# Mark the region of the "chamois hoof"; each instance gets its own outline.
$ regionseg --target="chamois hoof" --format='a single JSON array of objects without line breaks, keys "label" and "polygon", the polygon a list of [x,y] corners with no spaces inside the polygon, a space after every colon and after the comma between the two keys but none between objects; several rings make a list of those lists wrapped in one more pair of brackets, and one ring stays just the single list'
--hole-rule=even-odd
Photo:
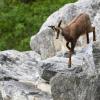
[{"label": "chamois hoof", "polygon": [[77,53],[74,51],[71,53],[75,55]]},{"label": "chamois hoof", "polygon": [[71,68],[71,65],[69,63],[68,68]]},{"label": "chamois hoof", "polygon": [[56,39],[58,39],[57,37]]},{"label": "chamois hoof", "polygon": [[96,39],[93,39],[93,41],[96,41]]},{"label": "chamois hoof", "polygon": [[89,44],[89,41],[87,41],[87,44]]}]

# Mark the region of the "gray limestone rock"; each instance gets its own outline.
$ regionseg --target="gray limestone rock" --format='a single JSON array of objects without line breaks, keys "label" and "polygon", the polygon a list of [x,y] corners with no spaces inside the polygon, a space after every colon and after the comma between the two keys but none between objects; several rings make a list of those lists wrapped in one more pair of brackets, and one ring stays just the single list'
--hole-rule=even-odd
[{"label": "gray limestone rock", "polygon": [[[3,100],[52,100],[52,98],[50,94],[50,86],[45,83],[40,76],[39,71],[38,63],[42,60],[41,59],[40,55],[33,51],[20,52],[15,50],[8,50],[0,52],[0,89],[1,93],[0,98],[1,96],[0,100],[2,100],[2,96],[3,98]],[[43,87],[47,86],[48,89],[47,90]]]},{"label": "gray limestone rock", "polygon": [[[83,69],[83,71],[79,71],[78,73],[74,73],[73,71],[69,71],[61,72],[57,73],[51,80],[50,82],[51,86],[51,89],[52,95],[54,99],[55,100],[100,100],[100,67],[99,65],[100,59],[99,55],[100,51],[100,42],[96,42],[92,45],[93,51],[92,49],[93,57],[92,61],[88,59],[88,62],[85,60],[86,65],[82,66],[82,68],[84,67],[86,68],[85,70]],[[87,68],[86,67],[87,63],[88,65],[92,62],[94,62],[95,65],[90,65],[90,68]],[[89,74],[89,71],[90,71],[91,74]],[[86,71],[87,69],[88,71]]]}]

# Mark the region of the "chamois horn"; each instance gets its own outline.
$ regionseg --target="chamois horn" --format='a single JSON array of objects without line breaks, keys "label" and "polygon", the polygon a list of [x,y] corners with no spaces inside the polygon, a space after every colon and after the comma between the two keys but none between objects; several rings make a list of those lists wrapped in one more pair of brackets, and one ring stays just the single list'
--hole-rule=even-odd
[{"label": "chamois horn", "polygon": [[59,28],[62,22],[62,20],[60,20],[59,24],[58,22],[58,26]]}]

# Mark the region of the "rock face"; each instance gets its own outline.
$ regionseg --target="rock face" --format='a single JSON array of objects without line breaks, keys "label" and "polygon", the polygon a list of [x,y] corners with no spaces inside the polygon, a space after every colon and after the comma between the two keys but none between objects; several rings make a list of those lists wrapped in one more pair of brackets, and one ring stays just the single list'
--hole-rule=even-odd
[{"label": "rock face", "polygon": [[2,86],[1,90],[2,88],[2,95],[4,100],[52,100],[50,94],[47,93],[42,91],[34,86],[33,84],[27,83],[18,82],[11,80],[12,81],[7,81],[1,82],[0,86],[1,85]]},{"label": "rock face", "polygon": [[100,58],[99,60],[100,48],[100,43],[99,45],[100,42],[96,42],[93,46],[93,50],[94,54],[93,52],[94,63],[95,61],[97,71],[99,71],[100,65],[100,61],[99,63]]},{"label": "rock face", "polygon": [[1,92],[0,93],[0,100],[3,100]]},{"label": "rock face", "polygon": [[[97,42],[93,44],[93,56],[95,64],[95,68],[92,68],[94,66],[89,66],[91,67],[94,73],[88,74],[89,72],[85,70],[89,70],[84,66],[82,66],[82,68],[85,67],[86,69],[81,71],[77,73],[74,72],[74,70],[70,71],[62,72],[60,72],[57,74],[52,78],[50,84],[51,82],[51,89],[52,95],[54,99],[52,100],[100,100],[100,72],[99,61],[100,63],[99,55],[98,55],[100,52],[100,42]],[[87,64],[90,63],[89,61]]]},{"label": "rock face", "polygon": [[[46,21],[42,26],[40,30],[36,35],[31,38],[30,45],[32,49],[41,54],[42,59],[43,59],[56,55],[57,52],[61,50],[65,51],[66,49],[65,42],[61,36],[59,40],[56,40],[55,38],[55,34],[51,31],[53,30],[51,30],[47,27],[51,25],[57,25],[61,19],[62,21],[62,26],[64,26],[64,25],[69,23],[74,17],[78,15],[82,12],[84,12],[90,15],[91,20],[93,24],[96,28],[96,37],[98,41],[100,37],[99,28],[100,27],[99,22],[98,24],[100,17],[99,19],[100,11],[100,0],[79,0],[78,2],[64,5],[64,6],[57,11],[55,12],[51,15],[50,15]],[[86,37],[84,36],[85,37],[81,37],[78,42],[78,46],[82,46],[86,44]],[[93,37],[93,36],[94,35],[90,34],[91,42]],[[37,44],[39,45],[36,45]]]},{"label": "rock face", "polygon": [[36,66],[38,61],[42,59],[41,58],[40,55],[39,55],[33,51],[28,52],[24,52],[22,53],[17,51],[9,50],[7,51],[0,52],[0,70],[1,68],[0,73],[0,78],[6,77],[5,76],[5,75],[9,77],[16,78],[14,79],[18,78],[16,79],[24,81],[25,80],[29,81],[32,80],[34,82],[39,78],[38,69]]},{"label": "rock face", "polygon": [[77,51],[72,57],[72,68],[68,68],[67,61],[68,61],[67,54],[65,53],[60,52],[55,56],[51,58],[49,58],[45,60],[41,60],[41,59],[40,55],[33,51],[21,52],[13,50],[9,50],[0,52],[0,82],[1,100],[50,100],[98,100],[100,99],[99,92],[99,87],[100,77],[99,72],[100,74],[99,67],[99,51],[100,42],[95,42],[97,43],[87,45],[87,47],[83,49]]},{"label": "rock face", "polygon": [[61,53],[61,52],[57,55],[53,57],[49,58],[45,60],[42,60],[40,65],[39,66],[42,70],[42,71],[41,75],[43,79],[45,79],[48,83],[52,77],[58,73],[62,72],[66,72],[64,73],[69,72],[77,73],[82,72],[87,72],[88,75],[94,74],[95,73],[94,69],[95,71],[95,67],[92,53],[92,44],[88,44],[86,48],[76,51],[76,54],[73,54],[72,57],[72,66],[69,70],[68,65],[68,58],[69,60],[68,55],[67,53]]},{"label": "rock face", "polygon": [[[48,55],[48,57],[51,56],[55,55],[55,52],[51,52],[54,51],[53,38],[53,34],[51,34],[52,32],[53,31],[49,29],[49,30],[42,31],[42,34],[38,34],[38,35],[32,37],[32,38],[34,41],[30,44],[35,46],[32,47],[33,51],[34,50],[41,55],[42,59],[47,58]],[[38,45],[36,45],[36,44],[37,44]],[[45,48],[45,49],[44,50],[44,48]],[[34,45],[34,44],[35,44],[35,45]]]},{"label": "rock face", "polygon": [[99,74],[97,77],[96,75],[90,76],[90,77],[85,74],[69,74],[64,73],[62,74],[56,75],[56,77],[53,77],[55,78],[51,81],[52,83],[51,82],[52,87],[52,91],[54,99],[55,100],[100,100],[100,94],[99,96],[100,90],[99,91],[100,87],[100,78]]},{"label": "rock face", "polygon": [[[37,66],[39,61],[41,61],[41,59],[40,55],[33,51],[20,52],[15,50],[6,50],[8,51],[4,51],[0,52],[0,92],[1,90],[0,100],[2,100],[2,96],[3,98],[3,100],[52,100],[50,93],[50,86],[45,84],[45,81],[42,80],[39,73],[39,67]],[[44,85],[47,86],[47,87],[49,90],[45,91],[43,88]]]}]

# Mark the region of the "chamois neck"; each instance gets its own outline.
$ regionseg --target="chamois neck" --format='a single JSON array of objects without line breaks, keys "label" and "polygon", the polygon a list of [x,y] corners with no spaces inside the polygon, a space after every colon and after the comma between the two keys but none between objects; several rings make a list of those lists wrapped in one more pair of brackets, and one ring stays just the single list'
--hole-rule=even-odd
[{"label": "chamois neck", "polygon": [[69,27],[67,25],[65,28],[61,28],[62,32],[61,34],[64,36],[70,35],[68,34],[69,32]]},{"label": "chamois neck", "polygon": [[74,37],[70,36],[70,32],[69,27],[64,27],[66,28],[62,28],[62,33],[61,33],[63,37],[64,35],[64,39],[67,41],[71,42],[73,39],[73,38]]}]

